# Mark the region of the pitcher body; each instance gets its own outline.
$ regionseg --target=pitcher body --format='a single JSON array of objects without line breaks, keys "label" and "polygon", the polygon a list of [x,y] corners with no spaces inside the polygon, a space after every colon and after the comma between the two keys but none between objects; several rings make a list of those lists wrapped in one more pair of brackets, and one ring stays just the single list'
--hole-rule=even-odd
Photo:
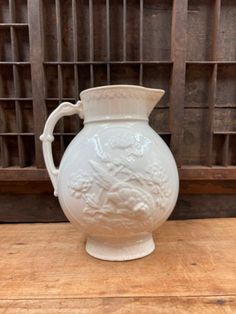
[{"label": "pitcher body", "polygon": [[[45,162],[63,210],[68,219],[87,235],[86,249],[89,254],[100,259],[121,261],[139,258],[149,254],[154,250],[155,246],[151,233],[168,218],[174,208],[178,194],[179,182],[177,168],[173,157],[168,147],[161,138],[148,124],[148,116],[155,105],[163,95],[163,91],[128,85],[115,85],[89,89],[81,93],[81,100],[75,105],[68,104],[61,107],[52,117],[41,138],[43,141]],[[64,115],[78,113],[84,120],[84,127],[69,145],[63,156],[59,169],[55,169],[51,155],[52,130],[58,118]],[[70,108],[67,114],[66,107]]]}]

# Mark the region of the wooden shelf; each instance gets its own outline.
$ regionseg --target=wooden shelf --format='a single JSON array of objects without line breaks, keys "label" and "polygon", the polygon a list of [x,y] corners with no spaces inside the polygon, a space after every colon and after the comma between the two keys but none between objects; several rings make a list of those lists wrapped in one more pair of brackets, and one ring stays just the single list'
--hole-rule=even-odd
[{"label": "wooden shelf", "polygon": [[28,24],[26,23],[0,23],[0,28],[7,28],[11,27],[24,28],[28,28]]},{"label": "wooden shelf", "polygon": [[16,65],[21,66],[30,65],[30,62],[26,61],[11,61],[13,62],[9,61],[0,61],[0,65]]},{"label": "wooden shelf", "polygon": [[236,312],[236,268],[235,253],[236,231],[235,227],[236,219],[213,219],[178,221],[167,221],[154,235],[156,249],[151,255],[138,260],[126,262],[107,262],[91,258],[84,250],[85,237],[69,223],[45,224],[7,224],[1,226],[0,235],[1,254],[0,259],[0,311],[10,313],[78,313],[90,314],[111,313],[146,313],[150,314],[177,313],[185,314],[190,313],[220,314],[225,313],[232,314]]},{"label": "wooden shelf", "polygon": [[0,136],[34,136],[34,133],[26,132],[0,132]]},{"label": "wooden shelf", "polygon": [[0,100],[1,101],[32,101],[32,98],[26,98],[22,97],[22,98],[17,97],[13,97],[5,98],[1,97]]},{"label": "wooden shelf", "polygon": [[116,65],[116,64],[120,65],[125,64],[132,65],[132,64],[136,65],[145,64],[151,65],[158,64],[173,64],[173,61],[164,61],[166,60],[160,61],[145,61],[141,60],[135,61],[122,60],[118,61],[111,61],[107,60],[101,61],[97,61],[93,60],[95,61],[73,61],[75,62],[67,61],[45,61],[44,64],[47,65],[75,65],[73,64],[80,65],[103,65],[112,64]]},{"label": "wooden shelf", "polygon": [[205,65],[212,64],[220,64],[224,65],[231,64],[236,64],[236,61],[232,60],[233,61],[212,61],[208,60],[210,61],[186,61],[186,64],[195,64],[199,65],[203,64],[201,65],[207,64]]},{"label": "wooden shelf", "polygon": [[218,135],[236,135],[236,131],[214,131],[213,134]]},{"label": "wooden shelf", "polygon": [[49,101],[76,101],[76,99],[72,97],[70,98],[67,97],[67,98],[64,97],[60,99],[61,98],[57,98],[56,97],[52,98],[47,98],[44,100]]},{"label": "wooden shelf", "polygon": [[225,167],[215,166],[211,167],[197,166],[182,166],[180,170],[179,171],[181,180],[236,180],[236,166]]},{"label": "wooden shelf", "polygon": [[[212,167],[194,166],[182,166],[179,171],[180,180],[188,180],[192,181],[197,180],[236,180],[236,166],[221,167],[216,166]],[[16,167],[10,167],[6,168],[0,168],[0,181],[49,181],[49,177],[47,173],[46,169],[39,169],[35,167],[22,167],[24,168]],[[75,135],[72,133],[65,133],[65,135],[71,136]],[[60,133],[54,135],[60,136]]]}]

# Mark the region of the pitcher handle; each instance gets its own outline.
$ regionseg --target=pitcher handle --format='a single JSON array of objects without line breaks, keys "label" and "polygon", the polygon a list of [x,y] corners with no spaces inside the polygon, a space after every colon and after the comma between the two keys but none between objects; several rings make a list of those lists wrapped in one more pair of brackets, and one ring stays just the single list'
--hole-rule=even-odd
[{"label": "pitcher handle", "polygon": [[58,174],[59,170],[55,166],[53,159],[52,152],[52,143],[54,140],[53,131],[55,126],[59,119],[63,117],[63,116],[67,116],[75,114],[79,114],[80,118],[84,119],[83,118],[83,113],[82,102],[78,101],[75,105],[69,102],[64,102],[59,105],[50,115],[47,120],[42,134],[39,139],[42,141],[43,153],[45,164],[54,188],[54,196],[58,196],[57,192]]}]

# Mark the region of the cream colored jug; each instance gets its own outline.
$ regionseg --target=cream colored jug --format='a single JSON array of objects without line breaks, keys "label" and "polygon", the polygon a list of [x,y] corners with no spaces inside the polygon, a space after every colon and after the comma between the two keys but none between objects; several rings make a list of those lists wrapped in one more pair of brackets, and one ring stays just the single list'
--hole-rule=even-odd
[{"label": "cream colored jug", "polygon": [[[171,213],[175,205],[178,193],[179,183],[177,168],[173,157],[168,147],[158,134],[148,125],[148,118],[150,113],[164,94],[163,90],[130,85],[111,85],[84,90],[80,95],[81,99],[75,104],[65,102],[52,112],[45,125],[44,131],[40,138],[43,143],[43,152],[46,166],[54,188],[55,194],[59,199],[62,209],[69,220],[87,235],[86,251],[91,255],[100,259],[116,261],[121,261],[139,258],[150,254],[155,248],[152,232],[166,220]],[[65,152],[58,169],[54,166],[51,147],[54,126],[61,117],[76,114],[84,119],[84,127],[72,141]]]}]

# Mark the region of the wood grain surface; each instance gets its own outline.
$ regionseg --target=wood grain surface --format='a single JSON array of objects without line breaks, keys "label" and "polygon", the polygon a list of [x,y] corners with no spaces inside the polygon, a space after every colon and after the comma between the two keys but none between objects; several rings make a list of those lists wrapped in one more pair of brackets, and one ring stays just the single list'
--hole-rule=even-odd
[{"label": "wood grain surface", "polygon": [[145,314],[200,314],[226,314],[234,314],[236,311],[236,302],[235,297],[198,297],[200,298],[188,297],[139,297],[135,298],[110,298],[78,299],[63,299],[57,300],[53,299],[33,300],[5,300],[0,302],[0,313],[9,314],[24,314],[28,313],[43,314],[47,313],[52,314],[68,313],[73,314]]},{"label": "wood grain surface", "polygon": [[236,236],[235,226],[236,218],[229,219],[215,219],[176,221],[167,221],[155,234],[156,249],[154,253],[145,258],[134,261],[124,262],[107,262],[95,259],[86,254],[84,250],[85,237],[69,223],[47,224],[16,224],[0,225],[0,313],[129,313],[235,313],[236,281],[236,256],[235,252]]}]

